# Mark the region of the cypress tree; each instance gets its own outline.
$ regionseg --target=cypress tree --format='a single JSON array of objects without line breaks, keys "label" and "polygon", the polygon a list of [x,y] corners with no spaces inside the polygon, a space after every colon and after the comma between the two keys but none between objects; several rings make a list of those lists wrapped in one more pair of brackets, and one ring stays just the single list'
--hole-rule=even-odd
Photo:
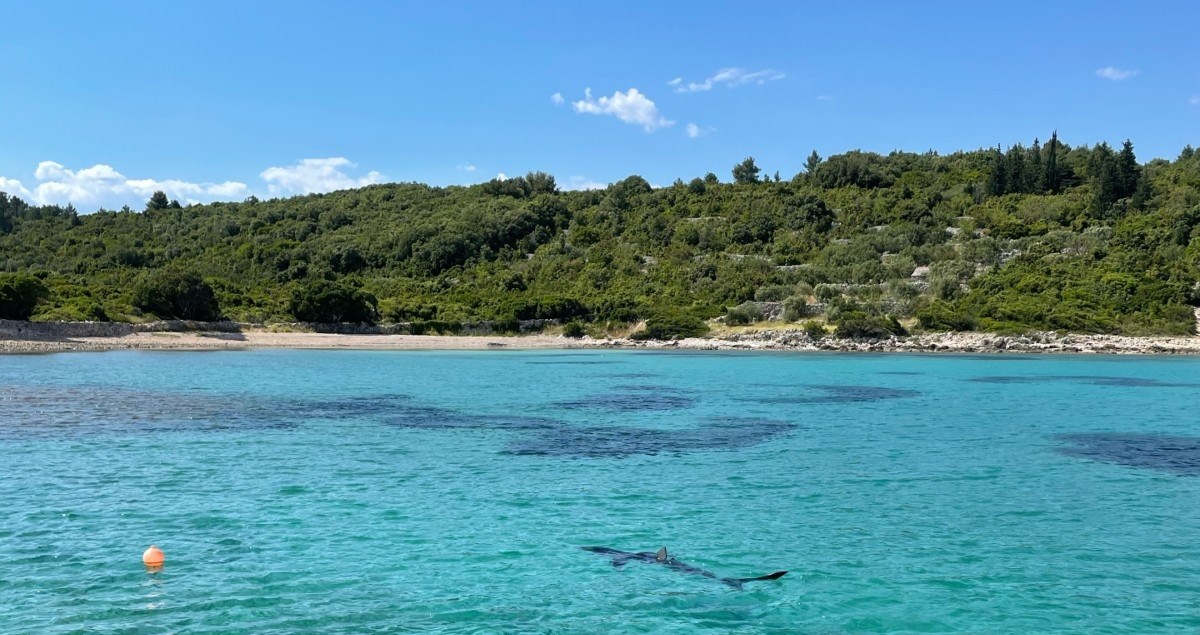
[{"label": "cypress tree", "polygon": [[1120,176],[1117,158],[1106,143],[1101,143],[1093,149],[1091,157],[1090,166],[1094,211],[1100,214],[1104,213],[1120,198]]},{"label": "cypress tree", "polygon": [[1007,192],[1008,182],[1005,160],[998,145],[993,158],[993,165],[987,188],[987,194],[991,196],[999,196],[1003,195]]},{"label": "cypress tree", "polygon": [[1027,192],[1027,178],[1025,166],[1025,149],[1019,143],[1009,149],[1006,157],[1007,185],[1007,193],[1023,193]]},{"label": "cypress tree", "polygon": [[1047,191],[1052,194],[1057,194],[1060,186],[1057,161],[1057,152],[1058,146],[1057,133],[1056,129],[1052,134],[1047,153],[1047,159],[1045,165],[1044,186]]},{"label": "cypress tree", "polygon": [[1028,164],[1026,172],[1028,183],[1028,192],[1036,194],[1042,194],[1045,190],[1045,174],[1042,159],[1042,147],[1036,137],[1029,152]]}]

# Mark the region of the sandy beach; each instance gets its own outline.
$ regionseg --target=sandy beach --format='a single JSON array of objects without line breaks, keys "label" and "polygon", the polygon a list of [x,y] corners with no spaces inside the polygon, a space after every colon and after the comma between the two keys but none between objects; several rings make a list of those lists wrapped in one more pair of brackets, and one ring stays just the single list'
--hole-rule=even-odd
[{"label": "sandy beach", "polygon": [[362,335],[292,332],[246,331],[237,333],[215,332],[138,332],[120,336],[78,337],[15,337],[0,333],[0,353],[42,353],[74,351],[141,350],[164,350],[189,351],[276,348],[313,349],[414,350],[466,350],[568,348],[601,345],[593,340],[581,341],[541,335],[505,337],[418,335]]},{"label": "sandy beach", "polygon": [[515,336],[465,336],[380,334],[337,334],[298,331],[282,332],[263,327],[217,331],[195,330],[132,330],[126,325],[43,324],[0,321],[0,353],[39,353],[123,350],[188,351],[258,349],[462,350],[583,349],[611,348],[630,349],[822,351],[834,352],[995,353],[1164,354],[1200,355],[1200,337],[1135,337],[1044,332],[1019,335],[1000,335],[985,333],[933,333],[877,340],[856,340],[827,337],[815,340],[802,331],[787,329],[761,329],[722,333],[712,337],[648,342],[620,339],[566,338],[558,335],[534,334]]}]

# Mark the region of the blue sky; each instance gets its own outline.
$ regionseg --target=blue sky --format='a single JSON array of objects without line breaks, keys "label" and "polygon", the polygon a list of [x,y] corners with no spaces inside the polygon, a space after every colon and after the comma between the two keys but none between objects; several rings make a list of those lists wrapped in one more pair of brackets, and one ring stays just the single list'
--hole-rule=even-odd
[{"label": "blue sky", "polygon": [[793,176],[813,149],[825,156],[850,149],[946,151],[1045,139],[1054,128],[1068,144],[1133,141],[1141,159],[1175,156],[1185,144],[1200,145],[1200,5],[1190,2],[1041,2],[676,3],[126,2],[9,2],[0,9],[0,188],[36,202],[74,203],[82,212],[127,203],[139,210],[153,188],[185,201],[230,200],[317,191],[388,181],[464,184],[544,169],[569,188],[608,183],[636,173],[659,185],[712,172],[727,180],[731,166],[750,154],[766,172]]}]

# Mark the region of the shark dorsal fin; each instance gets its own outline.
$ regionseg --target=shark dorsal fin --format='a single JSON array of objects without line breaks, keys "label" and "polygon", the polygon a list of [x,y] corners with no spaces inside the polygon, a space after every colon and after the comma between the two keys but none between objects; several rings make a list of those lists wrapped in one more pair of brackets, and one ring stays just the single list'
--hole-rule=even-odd
[{"label": "shark dorsal fin", "polygon": [[667,550],[664,546],[657,551],[655,555],[655,560],[658,562],[665,562],[668,558],[668,554]]}]

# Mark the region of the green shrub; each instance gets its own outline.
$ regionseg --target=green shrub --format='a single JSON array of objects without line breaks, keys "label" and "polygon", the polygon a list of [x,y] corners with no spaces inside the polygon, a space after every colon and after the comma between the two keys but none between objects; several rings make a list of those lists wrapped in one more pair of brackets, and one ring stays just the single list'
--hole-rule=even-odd
[{"label": "green shrub", "polygon": [[42,281],[30,275],[22,273],[10,274],[0,273],[0,319],[21,320],[28,320],[33,314],[38,304],[48,296],[48,289]]},{"label": "green shrub", "polygon": [[302,322],[327,323],[351,323],[374,324],[377,314],[377,301],[374,295],[344,283],[321,280],[311,280],[293,289],[288,308],[295,319]]},{"label": "green shrub", "polygon": [[505,334],[516,334],[520,333],[520,321],[514,318],[510,318],[508,319],[496,320],[493,324],[493,332]]},{"label": "green shrub", "polygon": [[746,302],[737,306],[726,309],[726,324],[733,325],[744,325],[759,321],[763,318],[762,310],[757,304],[750,302]]},{"label": "green shrub", "polygon": [[631,335],[632,340],[669,340],[693,337],[703,337],[709,330],[708,326],[700,319],[692,315],[681,313],[662,313],[652,317],[647,320],[645,329]]},{"label": "green shrub", "polygon": [[957,309],[951,303],[941,300],[935,300],[927,306],[917,311],[916,317],[920,326],[925,329],[935,331],[973,331],[976,326],[975,318],[970,314]]},{"label": "green shrub", "polygon": [[56,321],[109,321],[110,319],[102,305],[94,300],[84,297],[74,297],[69,299],[61,305],[40,310],[34,317],[39,321],[49,322]]},{"label": "green shrub", "polygon": [[818,300],[827,303],[829,303],[836,299],[841,297],[842,291],[836,286],[828,284],[821,284],[816,287],[814,292]]},{"label": "green shrub", "polygon": [[796,322],[806,314],[807,303],[805,298],[800,296],[792,296],[783,300],[783,320],[786,322]]},{"label": "green shrub", "polygon": [[571,321],[564,326],[563,331],[563,336],[568,338],[577,339],[582,338],[585,334],[585,330],[583,324],[578,321]]},{"label": "green shrub", "polygon": [[786,285],[766,285],[755,290],[754,297],[755,301],[782,301],[794,291],[793,287]]},{"label": "green shrub", "polygon": [[814,320],[810,320],[805,322],[802,327],[805,333],[813,340],[818,340],[826,336],[826,330],[823,324]]},{"label": "green shrub", "polygon": [[841,317],[835,332],[836,337],[850,339],[885,339],[897,335],[903,335],[907,333],[895,318],[883,318],[870,316],[863,312],[846,312]]},{"label": "green shrub", "polygon": [[435,319],[439,313],[439,306],[435,304],[407,303],[400,303],[395,300],[391,300],[386,303],[380,302],[380,312],[386,321],[395,323],[400,322]]},{"label": "green shrub", "polygon": [[168,269],[151,272],[142,277],[134,286],[132,304],[136,308],[161,318],[171,319],[205,321],[217,321],[220,317],[220,309],[213,289],[198,274],[178,269]]}]

